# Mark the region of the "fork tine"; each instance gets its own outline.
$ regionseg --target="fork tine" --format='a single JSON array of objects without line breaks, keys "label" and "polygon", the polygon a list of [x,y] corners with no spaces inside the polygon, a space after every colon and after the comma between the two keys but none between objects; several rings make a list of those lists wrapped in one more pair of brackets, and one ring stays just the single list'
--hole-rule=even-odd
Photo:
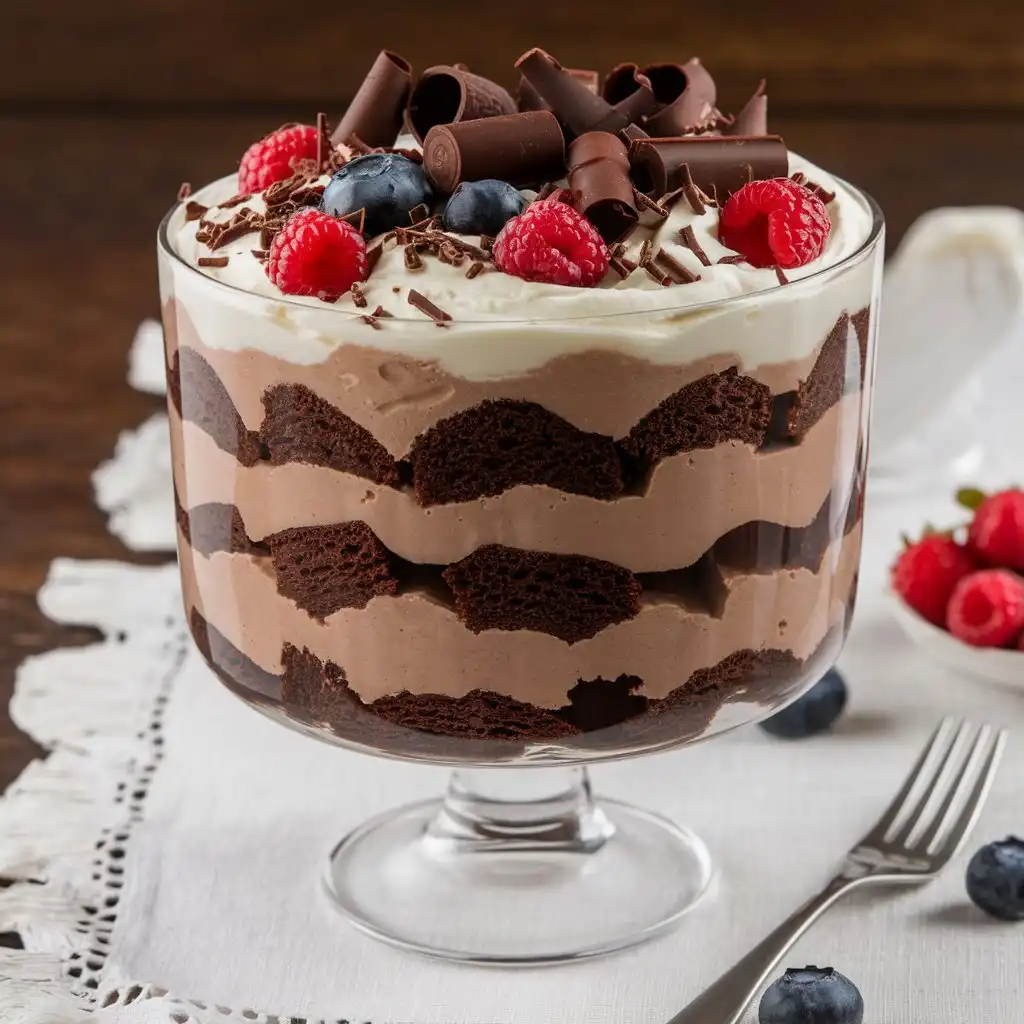
[{"label": "fork tine", "polygon": [[944,839],[935,854],[941,865],[956,855],[976,823],[987,798],[998,767],[1007,738],[1006,730],[999,730],[996,735],[989,754],[973,788],[961,810],[960,816]]},{"label": "fork tine", "polygon": [[891,841],[897,846],[909,847],[911,838],[918,829],[929,820],[926,816],[933,800],[948,786],[952,786],[952,780],[947,780],[948,771],[960,760],[961,751],[971,728],[970,723],[962,720],[947,751],[922,795],[916,803],[913,812]]},{"label": "fork tine", "polygon": [[898,819],[923,773],[935,754],[944,747],[948,739],[948,735],[954,724],[954,718],[946,717],[939,724],[918,760],[907,777],[903,786],[891,804],[863,842],[868,843],[878,843],[883,841]]},{"label": "fork tine", "polygon": [[982,725],[976,735],[966,758],[961,765],[959,772],[955,778],[951,779],[946,796],[927,829],[914,844],[914,852],[926,853],[931,850],[955,818],[955,812],[960,802],[976,778],[978,765],[985,753],[992,731],[990,726]]}]

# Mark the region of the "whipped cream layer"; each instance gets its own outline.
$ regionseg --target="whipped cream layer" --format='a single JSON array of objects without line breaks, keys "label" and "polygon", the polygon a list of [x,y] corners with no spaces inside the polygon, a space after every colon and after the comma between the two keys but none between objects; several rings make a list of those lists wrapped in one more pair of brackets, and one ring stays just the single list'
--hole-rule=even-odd
[{"label": "whipped cream layer", "polygon": [[267,672],[280,675],[285,641],[343,667],[350,687],[365,702],[403,692],[441,694],[457,698],[481,687],[547,709],[567,704],[569,691],[579,680],[635,675],[643,679],[642,695],[663,699],[696,672],[744,649],[790,650],[798,660],[810,657],[832,627],[844,620],[860,556],[860,525],[828,548],[819,571],[787,569],[765,574],[722,570],[724,605],[716,615],[675,595],[645,594],[637,617],[605,628],[594,637],[571,645],[551,635],[527,630],[470,632],[449,605],[432,592],[413,588],[397,596],[376,597],[363,609],[344,608],[319,622],[277,591],[270,560],[243,554],[198,554],[178,535],[186,609],[194,608],[240,651]]},{"label": "whipped cream layer", "polygon": [[[744,373],[755,373],[760,366],[809,359],[840,314],[869,304],[880,261],[867,254],[838,273],[826,273],[862,249],[872,230],[872,211],[858,194],[817,167],[791,153],[790,172],[799,171],[837,196],[828,206],[832,229],[822,257],[787,273],[791,283],[781,287],[774,270],[716,262],[730,253],[717,239],[719,211],[712,207],[697,216],[684,200],[676,203],[667,219],[632,231],[626,253],[634,260],[648,238],[702,278],[691,284],[663,287],[640,268],[623,280],[611,270],[598,288],[578,289],[524,281],[489,267],[471,282],[465,270],[425,256],[421,271],[407,270],[402,248],[390,242],[362,290],[368,306],[356,309],[350,295],[331,305],[317,299],[282,295],[252,252],[259,246],[258,234],[247,235],[213,252],[195,239],[198,221],[186,222],[184,204],[173,212],[167,227],[168,242],[181,261],[165,260],[160,273],[172,275],[165,288],[186,308],[206,346],[231,350],[256,349],[295,364],[321,364],[343,345],[375,347],[417,359],[436,361],[445,371],[474,382],[525,374],[557,358],[594,350],[623,353],[660,365],[686,364],[728,352]],[[453,316],[453,321],[443,330],[407,304],[413,288]],[[213,183],[191,197],[210,208],[236,193],[234,176]],[[679,231],[689,225],[713,266],[705,266],[679,239]],[[376,331],[359,317],[379,305],[392,314]],[[215,221],[229,220],[241,207],[211,211],[206,216]],[[225,267],[199,267],[200,258],[228,256]],[[243,204],[260,213],[265,208],[258,194]]]}]

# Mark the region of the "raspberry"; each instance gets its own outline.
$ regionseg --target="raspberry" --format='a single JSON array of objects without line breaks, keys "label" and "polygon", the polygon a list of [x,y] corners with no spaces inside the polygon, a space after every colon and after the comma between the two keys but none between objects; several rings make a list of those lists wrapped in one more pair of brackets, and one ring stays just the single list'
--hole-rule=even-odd
[{"label": "raspberry", "polygon": [[952,634],[967,644],[979,647],[1004,647],[1016,640],[1024,629],[1024,580],[1010,572],[998,569],[977,571],[962,579],[955,588],[947,610],[947,627]]},{"label": "raspberry", "polygon": [[305,208],[293,214],[272,241],[266,265],[267,276],[285,293],[295,295],[314,295],[325,301],[334,301],[367,275],[365,240],[351,224],[315,209]]},{"label": "raspberry", "polygon": [[985,499],[977,509],[968,533],[967,545],[978,560],[987,565],[1024,571],[1024,491],[1017,489],[995,494]]},{"label": "raspberry", "polygon": [[238,184],[239,191],[243,193],[254,193],[265,189],[275,182],[292,176],[295,163],[302,159],[316,160],[318,136],[316,127],[308,125],[294,125],[281,128],[248,147],[240,162]]},{"label": "raspberry", "polygon": [[585,218],[571,207],[555,198],[532,203],[521,215],[509,219],[498,235],[493,246],[493,256],[496,264],[504,273],[527,280],[577,287],[592,287],[600,282],[608,271],[610,252],[598,232]]},{"label": "raspberry", "polygon": [[907,605],[928,621],[939,626],[945,626],[948,601],[957,584],[977,568],[969,553],[952,539],[944,535],[932,534],[907,547],[898,558],[891,571],[891,585]]},{"label": "raspberry", "polygon": [[761,268],[778,266],[784,269],[800,267],[822,255],[831,229],[831,223],[825,206],[818,196],[802,186],[785,178],[749,182],[728,199],[720,215],[719,238],[722,244],[742,254],[753,266]]}]

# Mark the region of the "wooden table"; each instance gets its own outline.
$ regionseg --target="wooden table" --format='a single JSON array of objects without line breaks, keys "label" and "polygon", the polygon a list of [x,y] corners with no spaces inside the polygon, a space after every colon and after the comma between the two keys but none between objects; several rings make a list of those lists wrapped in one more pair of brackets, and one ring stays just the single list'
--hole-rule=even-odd
[{"label": "wooden table", "polygon": [[[968,7],[917,0],[803,6],[789,23],[780,22],[777,5],[739,0],[722,13],[711,8],[680,28],[653,17],[624,20],[610,0],[590,3],[587,22],[598,25],[603,12],[616,31],[596,39],[580,34],[573,4],[511,10],[507,34],[495,36],[456,3],[431,10],[431,32],[422,32],[422,7],[409,0],[391,0],[392,17],[375,20],[369,5],[323,7],[320,16],[287,22],[279,4],[229,0],[211,7],[198,0],[82,4],[74,0],[13,4],[0,38],[0,504],[0,787],[5,787],[38,750],[12,726],[5,713],[17,664],[28,655],[60,644],[88,642],[91,631],[59,629],[38,614],[34,597],[53,556],[134,558],[109,536],[91,497],[89,474],[111,452],[118,430],[141,422],[160,402],[132,392],[125,383],[127,346],[140,319],[157,311],[154,229],[184,179],[199,183],[228,171],[248,144],[286,119],[310,120],[318,108],[338,112],[380,44],[400,47],[418,68],[443,59],[468,59],[478,71],[495,73],[530,43],[542,43],[570,64],[606,67],[619,56],[687,58],[697,48],[718,79],[724,108],[742,103],[763,71],[769,78],[773,126],[792,147],[873,192],[888,214],[891,242],[924,210],[943,203],[1024,203],[1024,65],[1018,41],[1024,36],[1024,11],[1016,0],[977,0]],[[211,19],[233,41],[216,50],[201,43],[194,25]],[[687,38],[664,46],[665,33]]]}]

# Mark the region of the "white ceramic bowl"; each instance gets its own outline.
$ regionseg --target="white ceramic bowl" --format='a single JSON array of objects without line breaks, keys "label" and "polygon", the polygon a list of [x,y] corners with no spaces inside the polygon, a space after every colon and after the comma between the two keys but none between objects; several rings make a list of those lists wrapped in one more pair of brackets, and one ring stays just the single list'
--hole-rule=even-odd
[{"label": "white ceramic bowl", "polygon": [[1024,690],[1024,650],[977,648],[964,643],[926,620],[911,609],[896,594],[890,594],[890,602],[897,620],[910,639],[919,646],[927,656],[951,669],[991,682]]}]

